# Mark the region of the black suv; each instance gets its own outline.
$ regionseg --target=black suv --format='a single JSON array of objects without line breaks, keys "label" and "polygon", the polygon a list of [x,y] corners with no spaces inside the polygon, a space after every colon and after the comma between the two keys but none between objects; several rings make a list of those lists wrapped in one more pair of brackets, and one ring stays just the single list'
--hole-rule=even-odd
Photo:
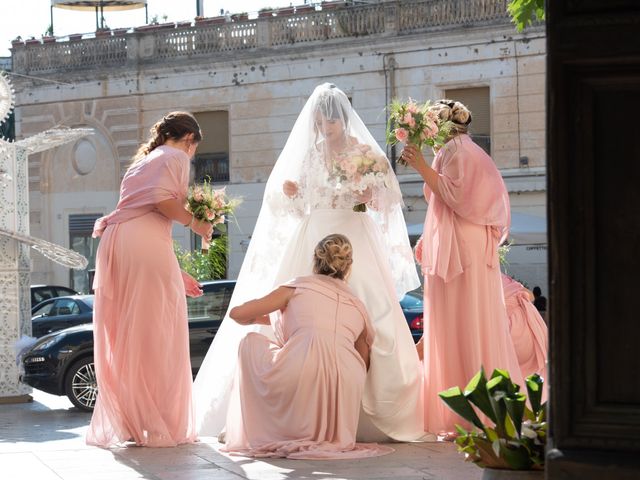
[{"label": "black suv", "polygon": [[48,299],[63,296],[76,295],[79,293],[70,288],[62,286],[52,285],[31,285],[30,290],[31,302],[31,306],[34,307],[41,302]]},{"label": "black suv", "polygon": [[[93,323],[87,323],[55,332],[41,338],[22,356],[21,363],[24,370],[20,380],[33,387],[55,395],[66,395],[75,406],[86,411],[92,411],[96,400],[97,388],[93,358]],[[189,323],[190,350],[192,371],[195,376],[224,317],[236,282],[231,280],[201,282],[204,293],[200,298],[187,298]]]}]

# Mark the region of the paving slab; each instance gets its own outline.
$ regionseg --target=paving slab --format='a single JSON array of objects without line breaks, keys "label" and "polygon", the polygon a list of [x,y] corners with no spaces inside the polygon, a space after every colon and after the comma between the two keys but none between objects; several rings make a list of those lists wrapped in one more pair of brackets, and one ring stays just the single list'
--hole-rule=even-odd
[{"label": "paving slab", "polygon": [[445,442],[425,443],[397,443],[389,444],[396,451],[388,455],[367,459],[322,461],[318,460],[256,459],[227,455],[219,451],[220,445],[215,438],[205,437],[197,444],[168,448],[129,447],[102,449],[86,445],[84,439],[91,414],[77,410],[65,397],[57,397],[35,390],[33,394],[34,402],[0,406],[0,480],[131,480],[136,479],[159,480],[287,480],[291,479],[328,480],[386,479],[403,480],[480,480],[483,470],[463,460],[453,444]]}]

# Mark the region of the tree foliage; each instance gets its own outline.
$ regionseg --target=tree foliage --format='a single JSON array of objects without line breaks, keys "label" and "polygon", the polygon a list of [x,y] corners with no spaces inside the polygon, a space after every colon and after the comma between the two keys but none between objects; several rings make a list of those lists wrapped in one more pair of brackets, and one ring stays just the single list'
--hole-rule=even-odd
[{"label": "tree foliage", "polygon": [[507,8],[512,20],[516,26],[516,29],[520,32],[537,20],[544,20],[545,18],[544,0],[511,0]]}]

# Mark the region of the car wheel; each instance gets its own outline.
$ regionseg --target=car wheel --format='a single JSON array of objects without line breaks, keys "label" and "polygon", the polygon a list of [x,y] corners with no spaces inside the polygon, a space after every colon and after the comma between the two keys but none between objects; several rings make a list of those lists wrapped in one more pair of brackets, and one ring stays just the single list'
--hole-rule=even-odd
[{"label": "car wheel", "polygon": [[73,364],[68,371],[65,380],[65,393],[71,402],[78,408],[84,411],[93,411],[98,392],[93,357],[85,357]]}]

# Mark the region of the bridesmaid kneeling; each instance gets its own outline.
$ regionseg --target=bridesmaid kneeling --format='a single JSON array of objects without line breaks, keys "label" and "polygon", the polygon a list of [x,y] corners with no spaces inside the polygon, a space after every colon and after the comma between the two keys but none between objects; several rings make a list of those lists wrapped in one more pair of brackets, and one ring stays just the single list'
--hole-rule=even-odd
[{"label": "bridesmaid kneeling", "polygon": [[369,363],[369,355],[374,333],[365,307],[346,283],[352,264],[352,247],[345,235],[333,234],[322,239],[314,249],[314,275],[297,278],[277,288],[265,297],[250,301],[231,310],[230,317],[242,325],[271,324],[276,336],[276,343],[257,333],[249,333],[239,345],[239,361],[226,422],[226,444],[223,451],[246,456],[310,459],[361,458],[389,454],[393,449],[375,444],[355,444],[361,401]]}]

